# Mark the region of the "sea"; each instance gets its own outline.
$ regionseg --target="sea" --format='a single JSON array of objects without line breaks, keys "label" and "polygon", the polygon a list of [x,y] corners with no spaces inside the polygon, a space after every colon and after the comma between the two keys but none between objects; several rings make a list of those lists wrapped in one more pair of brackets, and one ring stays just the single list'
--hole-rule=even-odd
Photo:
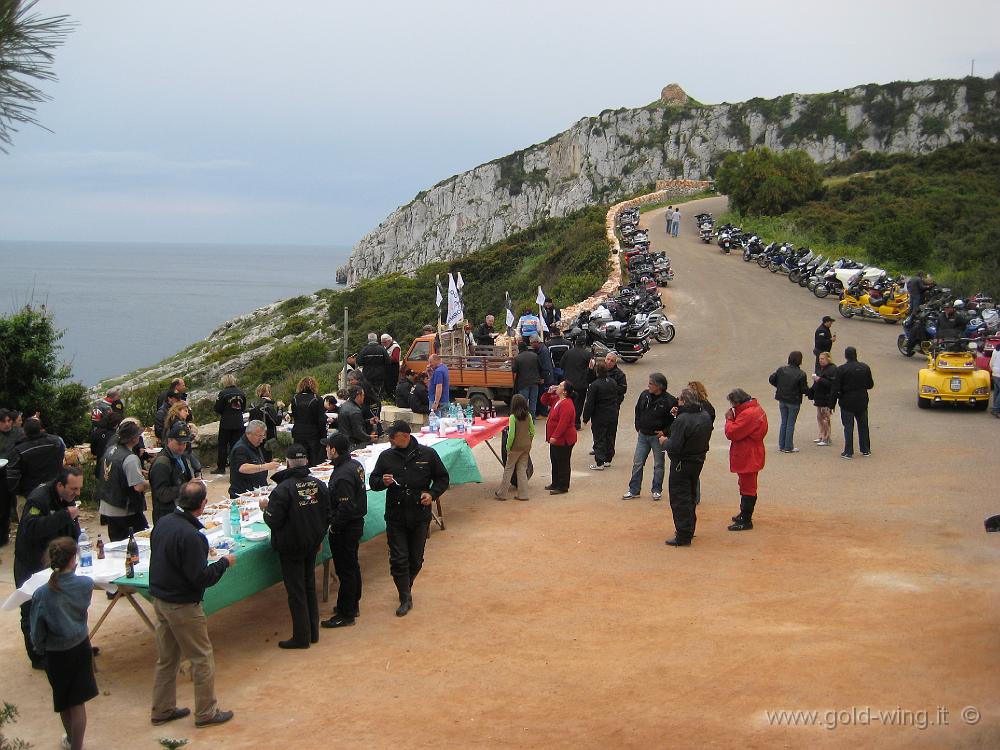
[{"label": "sea", "polygon": [[335,269],[347,261],[351,248],[346,246],[260,245],[72,242],[24,242],[0,241],[0,315],[16,311],[28,303],[51,310],[56,326],[63,331],[61,359],[72,367],[72,378],[88,386],[158,362],[206,336],[222,322],[278,300],[327,288],[336,289]]}]

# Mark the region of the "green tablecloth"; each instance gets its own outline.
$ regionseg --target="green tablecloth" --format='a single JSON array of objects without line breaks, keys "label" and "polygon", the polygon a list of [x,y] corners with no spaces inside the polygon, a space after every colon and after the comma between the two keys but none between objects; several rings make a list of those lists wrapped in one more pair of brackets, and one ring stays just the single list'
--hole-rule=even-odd
[{"label": "green tablecloth", "polygon": [[[235,552],[239,562],[232,569],[228,570],[219,582],[206,590],[203,606],[206,613],[210,614],[261,591],[282,580],[277,554],[272,550],[269,539],[255,542],[244,540]],[[449,439],[433,445],[449,472],[451,485],[480,482],[482,478],[470,447],[464,440]],[[384,533],[385,492],[368,491],[368,510],[365,520],[363,542]],[[148,574],[140,574],[131,579],[123,577],[114,580],[115,584],[133,587],[143,596],[149,600],[149,585]],[[319,561],[330,559],[329,542],[325,540]],[[254,530],[267,530],[265,524],[253,524]]]}]

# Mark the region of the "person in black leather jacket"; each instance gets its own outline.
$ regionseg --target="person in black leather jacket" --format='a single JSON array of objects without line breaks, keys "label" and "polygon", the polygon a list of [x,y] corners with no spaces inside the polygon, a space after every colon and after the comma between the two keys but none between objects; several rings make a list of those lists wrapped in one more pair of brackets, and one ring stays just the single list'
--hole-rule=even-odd
[{"label": "person in black leather jacket", "polygon": [[367,422],[362,405],[364,401],[364,390],[359,386],[355,385],[348,388],[348,400],[340,406],[338,422],[338,432],[346,436],[350,443],[352,449],[369,445],[372,441],[372,434],[371,425]]},{"label": "person in black leather jacket", "polygon": [[676,536],[665,543],[670,546],[689,546],[695,533],[696,521],[695,498],[699,478],[709,446],[713,427],[710,417],[703,411],[695,393],[686,387],[677,398],[677,415],[671,427],[669,438],[662,439],[670,462],[668,489]]},{"label": "person in black leather jacket", "polygon": [[403,377],[398,383],[395,388],[394,399],[395,406],[399,408],[410,409],[410,393],[413,387],[414,377],[413,370],[407,369],[403,375]]},{"label": "person in black leather jacket", "polygon": [[228,373],[221,378],[222,391],[218,394],[213,410],[220,415],[218,434],[217,463],[216,474],[224,474],[226,469],[229,455],[236,443],[242,436],[245,428],[243,415],[247,402],[246,394],[236,384],[236,379],[233,374]]},{"label": "person in black leather jacket", "polygon": [[271,478],[278,484],[268,498],[259,500],[265,522],[271,528],[271,545],[278,554],[293,627],[292,638],[277,643],[281,649],[305,649],[319,640],[319,615],[315,583],[316,558],[327,529],[330,504],[328,487],[309,472],[309,454],[303,446],[293,443],[286,452],[287,469],[278,472]]},{"label": "person in black leather jacket", "polygon": [[845,441],[842,457],[848,459],[853,458],[854,448],[853,434],[855,421],[858,429],[860,452],[865,456],[870,455],[871,451],[868,418],[868,406],[869,400],[868,391],[874,387],[871,370],[867,364],[858,361],[855,347],[846,347],[845,352],[846,362],[837,368],[834,390],[834,395],[840,406],[842,423],[844,427]]},{"label": "person in black leather jacket", "polygon": [[622,396],[622,391],[610,374],[605,362],[598,362],[595,366],[596,378],[588,387],[582,420],[584,424],[593,421],[592,431],[595,463],[589,467],[593,470],[604,470],[605,466],[611,463],[614,456],[614,437],[616,433]]},{"label": "person in black leather jacket", "polygon": [[45,432],[39,419],[33,417],[27,420],[24,425],[25,439],[14,446],[7,467],[7,486],[12,493],[27,497],[36,487],[55,478],[62,467],[65,454],[65,445],[59,437]]},{"label": "person in black leather jacket", "polygon": [[423,371],[417,375],[409,396],[409,408],[416,414],[429,414],[430,410],[429,396],[427,384],[429,377],[427,372]]},{"label": "person in black leather jacket", "polygon": [[801,369],[802,353],[794,350],[788,356],[787,365],[778,368],[769,378],[769,383],[776,388],[775,398],[778,402],[781,419],[779,434],[779,451],[785,453],[795,453],[799,451],[794,446],[794,431],[803,396],[809,392],[805,372]]},{"label": "person in black leather jacket", "polygon": [[389,553],[390,571],[398,591],[400,605],[396,612],[397,616],[405,616],[412,607],[412,585],[423,564],[424,549],[432,517],[431,504],[449,488],[449,475],[436,451],[420,444],[412,437],[408,423],[398,420],[389,427],[388,434],[392,448],[381,453],[371,474],[369,485],[376,492],[386,490],[385,519]]},{"label": "person in black leather jacket", "polygon": [[314,377],[308,376],[300,379],[291,402],[290,410],[294,421],[291,434],[294,441],[307,449],[311,467],[323,461],[323,451],[320,440],[328,434],[326,413],[323,406],[323,402],[319,395],[318,384]]},{"label": "person in black leather jacket", "polygon": [[359,604],[362,593],[362,581],[358,555],[359,546],[364,530],[364,520],[367,513],[367,490],[363,465],[350,457],[350,445],[346,436],[338,433],[324,439],[328,460],[333,463],[334,469],[328,484],[331,498],[329,544],[337,578],[340,582],[336,606],[332,617],[322,623],[323,627],[334,628],[354,625],[359,612]]}]

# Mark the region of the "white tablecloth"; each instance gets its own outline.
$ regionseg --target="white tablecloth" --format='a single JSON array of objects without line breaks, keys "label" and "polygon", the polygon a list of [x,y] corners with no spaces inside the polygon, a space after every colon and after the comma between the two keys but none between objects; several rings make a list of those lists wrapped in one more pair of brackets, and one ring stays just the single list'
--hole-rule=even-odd
[{"label": "white tablecloth", "polygon": [[[123,575],[125,570],[124,553],[108,553],[104,560],[95,558],[93,566],[90,570],[78,567],[76,571],[78,575],[84,575],[92,578],[97,588],[104,589],[113,593],[117,591],[117,587],[110,582]],[[23,603],[30,600],[34,592],[49,582],[51,570],[47,568],[36,573],[9,596],[0,609],[7,611],[16,609]],[[149,566],[149,557],[147,549],[145,556],[141,557],[136,569],[139,573],[147,571]]]}]

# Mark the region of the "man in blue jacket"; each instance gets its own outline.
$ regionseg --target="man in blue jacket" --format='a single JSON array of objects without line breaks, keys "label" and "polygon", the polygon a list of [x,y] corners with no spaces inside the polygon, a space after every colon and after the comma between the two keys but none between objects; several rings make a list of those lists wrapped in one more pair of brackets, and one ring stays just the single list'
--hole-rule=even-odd
[{"label": "man in blue jacket", "polygon": [[197,480],[183,485],[174,512],[162,517],[152,530],[149,587],[157,619],[156,634],[158,657],[155,668],[151,720],[155,726],[188,716],[191,709],[176,707],[176,679],[182,658],[191,661],[195,698],[195,727],[206,727],[224,723],[233,718],[233,712],[219,710],[214,688],[214,656],[202,603],[205,589],[217,583],[228,569],[236,563],[235,555],[228,554],[212,564],[207,564],[209,541],[199,532],[203,527],[198,518],[204,513],[207,496],[205,485]]}]

